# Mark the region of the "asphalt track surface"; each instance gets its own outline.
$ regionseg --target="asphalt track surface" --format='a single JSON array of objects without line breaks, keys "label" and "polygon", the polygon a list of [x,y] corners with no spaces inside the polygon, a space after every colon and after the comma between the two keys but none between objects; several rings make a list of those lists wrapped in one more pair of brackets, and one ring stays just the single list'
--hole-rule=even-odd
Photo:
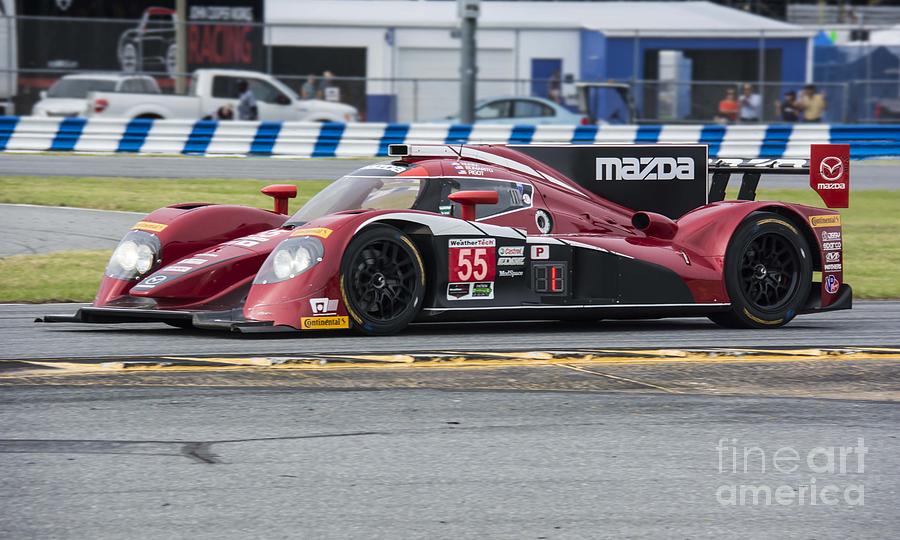
[{"label": "asphalt track surface", "polygon": [[619,347],[643,347],[666,348],[718,346],[723,347],[815,347],[900,346],[900,302],[880,302],[858,302],[852,310],[801,316],[781,329],[747,330],[722,329],[705,319],[693,318],[640,321],[492,323],[436,324],[417,325],[398,335],[386,337],[366,337],[340,332],[310,332],[247,337],[219,332],[184,331],[160,323],[148,324],[92,325],[34,323],[34,318],[49,314],[74,313],[78,304],[34,305],[0,305],[0,359],[108,356],[120,357],[150,355],[244,355],[378,352],[383,353],[453,350],[532,350]]},{"label": "asphalt track surface", "polygon": [[[294,181],[336,179],[367,164],[385,160],[381,159],[302,159],[254,158],[167,157],[7,154],[0,154],[0,176],[87,176],[181,178],[249,178]],[[854,161],[851,166],[851,182],[853,190],[881,189],[900,190],[900,162],[894,161]],[[805,187],[808,183],[805,177],[794,175],[765,175],[760,187],[778,188]]]},{"label": "asphalt track surface", "polygon": [[97,249],[114,249],[122,237],[135,222],[139,221],[144,213],[117,212],[75,208],[22,205],[0,204],[0,257],[23,254],[35,254],[55,251]]},{"label": "asphalt track surface", "polygon": [[[666,395],[619,392],[528,392],[413,389],[368,391],[300,390],[292,388],[223,388],[180,386],[173,380],[168,387],[104,386],[9,386],[0,393],[0,497],[0,536],[7,538],[169,539],[322,538],[499,538],[522,539],[615,538],[895,538],[900,527],[897,437],[900,410],[894,402]],[[805,462],[814,448],[854,448],[862,438],[863,462],[850,452],[842,475],[838,460],[833,473],[816,471]],[[780,472],[773,467],[774,452],[786,446],[801,456],[795,471],[784,461]],[[758,499],[742,485],[790,494],[785,505]],[[827,468],[827,457],[814,453],[814,464]],[[817,486],[817,505],[810,504],[810,486]],[[829,490],[830,506],[822,503],[821,488]],[[743,450],[752,449],[744,472]],[[765,452],[766,468],[762,473],[760,451]]]}]

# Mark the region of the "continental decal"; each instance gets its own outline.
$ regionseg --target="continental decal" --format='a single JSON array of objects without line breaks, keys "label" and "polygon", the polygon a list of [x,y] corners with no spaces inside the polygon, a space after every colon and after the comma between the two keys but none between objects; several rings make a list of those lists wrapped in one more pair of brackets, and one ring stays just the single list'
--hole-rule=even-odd
[{"label": "continental decal", "polygon": [[348,316],[330,316],[328,317],[301,317],[301,327],[305,330],[318,330],[341,329],[349,329],[349,320]]},{"label": "continental decal", "polygon": [[813,228],[828,227],[837,227],[841,226],[841,217],[838,213],[833,215],[828,215],[810,216],[809,219]]},{"label": "continental decal", "polygon": [[333,231],[330,229],[322,227],[317,228],[307,228],[294,230],[290,235],[291,237],[302,236],[314,236],[319,237],[324,239],[329,237]]},{"label": "continental decal", "polygon": [[135,230],[140,230],[150,232],[160,232],[166,228],[167,228],[167,224],[163,224],[152,222],[144,221],[140,221],[131,228]]}]

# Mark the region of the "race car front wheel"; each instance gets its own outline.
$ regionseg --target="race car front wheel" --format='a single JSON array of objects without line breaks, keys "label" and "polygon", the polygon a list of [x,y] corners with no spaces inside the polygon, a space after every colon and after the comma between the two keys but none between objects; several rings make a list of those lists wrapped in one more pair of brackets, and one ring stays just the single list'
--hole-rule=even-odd
[{"label": "race car front wheel", "polygon": [[811,253],[807,242],[797,227],[782,216],[771,212],[754,212],[736,230],[726,251],[724,277],[728,294],[731,300],[731,311],[711,315],[710,319],[723,326],[734,328],[770,328],[782,326],[794,317],[809,295],[812,277]]},{"label": "race car front wheel", "polygon": [[384,225],[376,225],[366,229],[351,241],[344,255],[341,271],[341,290],[344,302],[357,330],[368,335],[385,335],[399,332],[415,319],[422,307],[425,291],[425,274],[422,259],[416,247],[409,237],[396,228]]}]

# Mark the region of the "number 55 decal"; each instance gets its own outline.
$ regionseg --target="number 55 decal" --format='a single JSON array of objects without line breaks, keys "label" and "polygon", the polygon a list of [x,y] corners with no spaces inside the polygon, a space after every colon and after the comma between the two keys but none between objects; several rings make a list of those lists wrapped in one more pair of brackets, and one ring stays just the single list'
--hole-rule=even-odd
[{"label": "number 55 decal", "polygon": [[454,282],[493,281],[496,273],[496,239],[483,239],[450,239],[449,244],[449,266],[448,281]]}]

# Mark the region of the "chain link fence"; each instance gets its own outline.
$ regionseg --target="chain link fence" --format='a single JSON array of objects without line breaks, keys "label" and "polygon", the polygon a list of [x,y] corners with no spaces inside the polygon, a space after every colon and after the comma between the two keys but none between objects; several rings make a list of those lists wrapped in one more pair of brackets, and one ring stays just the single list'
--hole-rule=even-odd
[{"label": "chain link fence", "polygon": [[[177,25],[172,10],[150,8],[141,20],[68,18],[40,16],[0,17],[0,110],[27,116],[44,91],[66,74],[94,72],[144,73],[154,77],[163,93],[175,93],[176,77],[190,78],[190,73],[176,73],[175,33]],[[185,25],[188,71],[200,68],[240,68],[274,75],[301,96],[339,101],[355,106],[364,118],[405,122],[450,122],[458,113],[460,82],[452,68],[444,70],[447,76],[405,76],[401,69],[392,77],[348,76],[337,68],[328,85],[335,91],[324,92],[321,74],[330,68],[309,60],[313,47],[273,46],[286,31],[312,27],[301,25],[267,25],[257,22],[190,22]],[[747,67],[753,76],[745,80],[697,80],[688,73],[652,73],[655,77],[643,78],[636,75],[607,81],[628,84],[628,97],[610,92],[596,103],[599,112],[580,108],[579,84],[583,82],[566,76],[550,78],[479,78],[477,86],[478,98],[547,97],[572,114],[566,122],[579,121],[580,116],[609,123],[689,123],[704,122],[741,123],[794,121],[785,102],[792,92],[799,103],[803,99],[806,74],[793,74],[797,82],[772,81],[766,54],[758,54],[758,65]],[[809,70],[821,100],[821,122],[897,122],[900,111],[900,46],[864,42],[837,46],[822,45],[813,37],[816,46],[810,48],[813,65]],[[741,114],[741,98],[745,84],[758,102],[753,115]],[[646,65],[647,59],[639,57],[640,31],[634,31],[633,65]],[[367,72],[366,48],[362,47],[361,60],[348,59],[347,65],[357,65],[356,72]],[[759,32],[759,52],[780,36],[769,32]],[[531,116],[527,123],[553,123],[553,115],[536,120]],[[318,78],[311,93],[307,84],[311,72]],[[513,108],[509,108],[509,124],[518,121]],[[397,39],[390,31],[385,33],[385,41]],[[804,121],[804,110],[799,110],[798,121]],[[300,70],[297,66],[319,66]]]}]

